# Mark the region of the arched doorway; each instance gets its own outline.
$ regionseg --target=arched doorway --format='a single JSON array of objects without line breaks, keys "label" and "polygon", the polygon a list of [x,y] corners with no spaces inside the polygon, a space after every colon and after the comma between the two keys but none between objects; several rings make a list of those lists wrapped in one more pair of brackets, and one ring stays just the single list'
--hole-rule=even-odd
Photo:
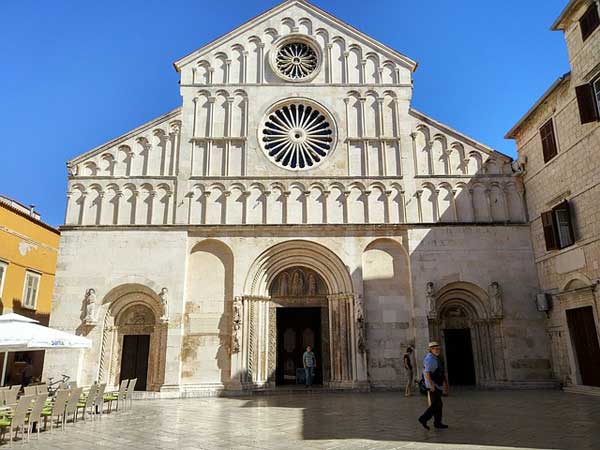
[{"label": "arched doorway", "polygon": [[448,379],[451,385],[465,385],[490,386],[506,379],[505,365],[501,327],[502,316],[496,311],[492,313],[493,307],[487,292],[474,284],[463,282],[447,284],[434,294],[435,308],[429,318],[429,330],[431,339],[440,340],[442,345]]},{"label": "arched doorway", "polygon": [[310,345],[317,361],[317,368],[315,372],[315,384],[322,384],[323,379],[329,379],[329,350],[326,345],[329,341],[327,290],[325,283],[319,274],[313,270],[302,267],[293,267],[279,273],[272,283],[269,289],[272,307],[275,308],[276,348],[276,385],[299,384],[304,380],[303,365],[302,357],[306,347]]},{"label": "arched doorway", "polygon": [[[295,300],[303,299],[304,307],[318,307],[321,311],[321,339],[323,366],[323,383],[329,386],[342,387],[353,386],[357,381],[357,359],[365,357],[357,352],[357,326],[355,310],[355,299],[351,279],[347,268],[336,254],[322,245],[306,240],[293,240],[278,244],[264,251],[252,264],[244,286],[244,295],[235,299],[234,306],[234,327],[232,348],[240,350],[232,361],[242,376],[241,383],[250,389],[267,386],[275,387],[277,379],[277,310],[283,307],[292,307]],[[317,323],[313,317],[312,323]]]},{"label": "arched doorway", "polygon": [[158,294],[146,286],[134,284],[120,286],[110,291],[103,300],[104,318],[102,325],[102,334],[99,363],[98,380],[117,387],[122,379],[139,378],[135,390],[159,391],[164,380],[167,331],[167,324],[159,322],[162,312]]},{"label": "arched doorway", "polygon": [[476,385],[474,353],[473,355],[473,336],[471,331],[473,327],[472,319],[473,315],[464,304],[452,302],[448,302],[440,312],[441,323],[440,325],[443,338],[444,353],[446,358],[446,365],[448,380],[451,385]]}]

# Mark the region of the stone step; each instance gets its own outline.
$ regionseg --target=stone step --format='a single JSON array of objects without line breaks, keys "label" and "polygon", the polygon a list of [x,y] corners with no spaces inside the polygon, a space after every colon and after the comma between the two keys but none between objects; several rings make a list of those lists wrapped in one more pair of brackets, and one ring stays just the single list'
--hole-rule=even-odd
[{"label": "stone step", "polygon": [[569,393],[587,395],[592,396],[596,396],[600,397],[600,387],[586,386],[567,386],[563,388],[563,391]]}]

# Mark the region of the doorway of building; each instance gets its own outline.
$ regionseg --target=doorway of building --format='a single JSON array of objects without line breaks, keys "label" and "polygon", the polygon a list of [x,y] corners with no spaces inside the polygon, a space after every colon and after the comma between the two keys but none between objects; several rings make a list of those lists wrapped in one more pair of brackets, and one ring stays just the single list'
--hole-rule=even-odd
[{"label": "doorway of building", "polygon": [[277,348],[276,385],[296,384],[297,377],[303,378],[303,365],[302,356],[307,346],[311,345],[317,361],[314,384],[322,384],[322,370],[323,364],[321,346],[321,309],[317,307],[296,308],[290,307],[279,307],[277,311],[276,319],[277,325]]},{"label": "doorway of building", "polygon": [[445,349],[448,378],[449,385],[475,385],[476,381],[472,345],[470,329],[448,329],[444,331]]},{"label": "doorway of building", "polygon": [[123,338],[123,345],[121,361],[120,381],[127,379],[132,379],[137,378],[135,390],[140,391],[145,391],[147,387],[147,379],[150,339],[150,335],[125,335]]},{"label": "doorway of building", "polygon": [[581,381],[583,385],[600,387],[600,345],[598,339],[592,306],[567,310],[567,321],[577,360],[581,377]]}]

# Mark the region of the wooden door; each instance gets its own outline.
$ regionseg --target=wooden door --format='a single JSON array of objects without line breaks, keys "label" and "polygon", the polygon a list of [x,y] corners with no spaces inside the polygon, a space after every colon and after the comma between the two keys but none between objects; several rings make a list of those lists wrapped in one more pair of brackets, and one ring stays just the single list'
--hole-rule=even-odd
[{"label": "wooden door", "polygon": [[600,387],[600,345],[598,339],[592,306],[567,310],[567,321],[579,368],[583,385],[594,386]]},{"label": "wooden door", "polygon": [[150,339],[150,335],[127,335],[123,337],[123,345],[121,362],[120,381],[124,379],[132,379],[137,378],[135,390],[141,391],[145,391],[147,387],[147,381],[148,363]]}]

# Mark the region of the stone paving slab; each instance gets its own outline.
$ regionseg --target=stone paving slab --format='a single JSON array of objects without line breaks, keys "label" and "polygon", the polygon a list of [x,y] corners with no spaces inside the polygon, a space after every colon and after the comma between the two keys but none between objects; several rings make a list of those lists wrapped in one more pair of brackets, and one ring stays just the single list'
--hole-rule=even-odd
[{"label": "stone paving slab", "polygon": [[600,403],[597,398],[554,391],[461,391],[445,400],[445,420],[451,429],[426,431],[415,420],[425,407],[424,397],[405,398],[400,393],[334,394],[325,393],[239,398],[220,398],[136,401],[132,410],[112,413],[99,420],[68,424],[66,431],[43,432],[38,442],[34,435],[29,443],[15,442],[13,448],[28,450],[86,450],[95,448],[117,450],[233,450],[319,450],[376,449],[439,450],[558,449],[563,450],[600,449]]}]

